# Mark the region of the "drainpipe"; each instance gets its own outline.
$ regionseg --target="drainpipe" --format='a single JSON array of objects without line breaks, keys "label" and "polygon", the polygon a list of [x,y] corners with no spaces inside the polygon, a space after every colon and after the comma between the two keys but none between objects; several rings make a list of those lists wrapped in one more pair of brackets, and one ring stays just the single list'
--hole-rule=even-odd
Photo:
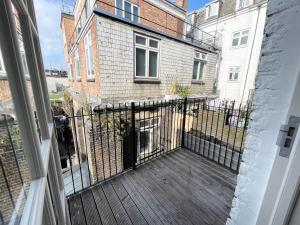
[{"label": "drainpipe", "polygon": [[242,103],[244,98],[245,92],[245,90],[247,82],[249,71],[250,65],[252,58],[252,56],[254,45],[255,40],[257,31],[258,21],[260,16],[261,6],[260,4],[258,7],[258,12],[255,28],[255,30],[252,43],[251,47],[250,56],[248,62],[246,74],[246,76],[243,89],[241,100]]}]

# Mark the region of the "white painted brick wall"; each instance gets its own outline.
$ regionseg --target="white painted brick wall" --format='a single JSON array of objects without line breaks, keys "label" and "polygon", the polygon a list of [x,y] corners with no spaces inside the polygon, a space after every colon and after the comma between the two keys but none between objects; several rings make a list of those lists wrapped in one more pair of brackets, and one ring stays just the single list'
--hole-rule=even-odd
[{"label": "white painted brick wall", "polygon": [[[268,223],[257,222],[258,216],[263,212],[259,210],[272,209],[272,206],[261,208],[266,191],[272,168],[278,149],[275,143],[277,138],[280,126],[286,122],[290,102],[298,75],[295,71],[299,71],[300,51],[299,44],[295,38],[299,38],[299,24],[300,0],[270,0],[268,3],[265,33],[262,46],[260,62],[256,79],[256,91],[254,99],[254,110],[251,115],[250,127],[246,141],[244,154],[234,198],[233,205],[227,225],[255,225],[253,224],[267,225]],[[271,212],[264,211],[265,217],[269,217]],[[281,179],[281,174],[277,173],[279,183]],[[277,188],[273,185],[272,189]]]},{"label": "white painted brick wall", "polygon": [[[216,71],[216,66],[217,54],[207,54],[208,60],[204,74],[204,86],[191,84],[192,77],[194,52],[196,48],[186,44],[155,34],[112,20],[98,16],[97,19],[97,33],[99,54],[100,74],[100,94],[101,98],[116,99],[120,99],[120,95],[125,99],[158,98],[167,94],[173,80],[177,80],[181,85],[192,86],[200,90],[204,88],[204,93],[211,94]],[[134,83],[134,32],[137,32],[156,37],[160,39],[160,53],[159,76],[160,84],[142,84]]]}]

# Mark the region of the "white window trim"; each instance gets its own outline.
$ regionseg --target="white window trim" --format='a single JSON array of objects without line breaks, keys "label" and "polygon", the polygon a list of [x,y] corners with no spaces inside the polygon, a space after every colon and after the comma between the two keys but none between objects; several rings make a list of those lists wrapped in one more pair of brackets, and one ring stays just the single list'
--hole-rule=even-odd
[{"label": "white window trim", "polygon": [[[243,29],[245,30],[241,30],[233,32],[231,38],[231,48],[234,49],[242,47],[247,47],[248,45],[249,40],[250,36],[251,32],[250,34],[250,29]],[[247,43],[245,44],[241,44],[242,33],[245,31],[248,31],[248,36]],[[234,37],[234,35],[237,33],[239,33],[239,36],[238,45],[234,46],[232,44]]]},{"label": "white window trim", "polygon": [[132,3],[132,2],[124,0],[122,0],[122,9],[117,8],[117,0],[115,0],[115,15],[117,15],[118,10],[122,10],[122,18],[125,18],[125,2],[129,3],[131,6],[131,21],[134,22],[134,18],[133,9],[134,6],[137,7],[138,11],[138,16],[137,14],[138,20],[137,22],[139,23],[140,21],[140,7],[137,5]]},{"label": "white window trim", "polygon": [[[80,59],[78,51],[78,47],[75,51],[75,67],[76,79],[81,79],[81,75],[80,71],[81,73],[80,69],[81,71],[80,63]],[[77,59],[79,63],[79,67],[78,69],[77,66]],[[79,72],[78,70],[79,69]]]},{"label": "white window trim", "polygon": [[6,72],[3,60],[3,57],[0,49],[0,61],[2,68],[1,70],[0,68],[0,73],[5,73]]},{"label": "white window trim", "polygon": [[236,11],[239,10],[245,9],[246,8],[252,5],[253,4],[253,0],[249,0],[249,4],[242,7],[240,7],[240,4],[241,0],[237,0],[236,3]]},{"label": "white window trim", "polygon": [[[86,34],[84,38],[84,45],[85,53],[87,76],[88,79],[94,79],[95,75],[95,72],[93,66],[93,61],[94,63],[93,56],[93,52],[90,52],[90,45],[92,48],[92,37],[91,30],[89,30]],[[89,73],[89,71],[94,71],[94,73]],[[90,34],[90,41],[88,38]]]},{"label": "white window trim", "polygon": [[[206,56],[207,58],[207,54],[199,51],[195,51],[194,54],[193,63],[193,67],[192,74],[194,69],[194,63],[195,61],[204,62],[203,73],[201,77],[201,80],[199,76],[200,64],[199,65],[197,69],[197,78],[195,79],[193,78],[193,74],[192,75],[192,80],[195,81],[203,81],[204,79],[205,70],[207,61]],[[198,53],[200,54],[200,57],[196,57],[197,52]]]},{"label": "white window trim", "polygon": [[[233,82],[238,82],[240,78],[241,71],[241,67],[239,66],[231,66],[230,68],[229,66],[228,77],[228,81],[232,83]],[[230,79],[230,75],[229,75],[231,71],[229,70],[233,70],[233,77],[235,73],[238,72],[238,76],[237,79]]]},{"label": "white window trim", "polygon": [[[219,10],[220,5],[219,5],[218,1],[214,1],[206,5],[206,10],[205,8],[206,12],[205,15],[205,19],[208,19],[215,16],[218,16]],[[212,6],[216,7],[216,11],[217,10],[215,14],[213,15],[209,15],[209,8],[212,7],[214,7]]]},{"label": "white window trim", "polygon": [[[134,75],[135,79],[159,79],[160,57],[160,40],[158,39],[147,36],[140,34],[135,33],[134,36]],[[136,50],[137,48],[146,50],[146,56],[145,61],[146,59],[145,68],[145,76],[137,76],[136,73]],[[149,74],[149,51],[157,52],[158,53],[157,60],[157,76],[155,77],[150,77]],[[146,43],[147,44],[143,45],[136,43],[136,36],[138,36],[142,37],[146,39]],[[150,39],[158,42],[158,48],[154,48],[149,46]]]}]

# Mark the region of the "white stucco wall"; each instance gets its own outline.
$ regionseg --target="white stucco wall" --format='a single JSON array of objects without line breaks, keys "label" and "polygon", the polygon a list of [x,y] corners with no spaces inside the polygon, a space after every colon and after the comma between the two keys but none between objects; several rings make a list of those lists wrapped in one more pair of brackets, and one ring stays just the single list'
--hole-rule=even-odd
[{"label": "white stucco wall", "polygon": [[[220,18],[218,22],[215,20],[204,25],[200,28],[209,33],[214,34],[216,30],[222,35],[222,46],[221,53],[222,59],[220,65],[218,84],[219,96],[222,98],[246,102],[249,95],[249,90],[254,88],[254,83],[257,72],[257,67],[259,59],[261,44],[262,40],[266,14],[266,4],[263,4],[261,8],[254,6],[238,11],[233,15],[228,15]],[[250,32],[247,45],[242,47],[234,48],[232,46],[232,37],[234,32],[238,31],[247,30],[248,28]],[[229,67],[240,67],[239,79],[236,81],[229,81]]]},{"label": "white stucco wall", "polygon": [[268,3],[265,33],[262,45],[261,55],[255,84],[256,90],[253,103],[254,110],[251,115],[250,129],[249,128],[236,189],[235,196],[227,225],[258,225],[281,224],[283,223],[272,223],[272,212],[276,203],[277,196],[289,159],[278,156],[278,147],[276,143],[281,124],[286,124],[291,110],[297,106],[299,113],[299,97],[294,95],[299,88],[299,81],[300,68],[299,64],[300,60],[300,47],[299,43],[300,31],[299,27],[300,13],[300,0],[270,0]]}]

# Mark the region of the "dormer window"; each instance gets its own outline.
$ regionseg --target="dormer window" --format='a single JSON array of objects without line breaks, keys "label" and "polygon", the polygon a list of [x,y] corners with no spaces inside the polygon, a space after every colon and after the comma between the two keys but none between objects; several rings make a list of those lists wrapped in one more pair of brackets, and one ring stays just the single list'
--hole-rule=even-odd
[{"label": "dormer window", "polygon": [[245,8],[252,4],[252,0],[237,0],[237,4],[236,8],[237,10]]},{"label": "dormer window", "polygon": [[213,17],[218,15],[219,7],[219,3],[220,2],[216,1],[214,2],[213,2],[206,6],[206,19]]}]

